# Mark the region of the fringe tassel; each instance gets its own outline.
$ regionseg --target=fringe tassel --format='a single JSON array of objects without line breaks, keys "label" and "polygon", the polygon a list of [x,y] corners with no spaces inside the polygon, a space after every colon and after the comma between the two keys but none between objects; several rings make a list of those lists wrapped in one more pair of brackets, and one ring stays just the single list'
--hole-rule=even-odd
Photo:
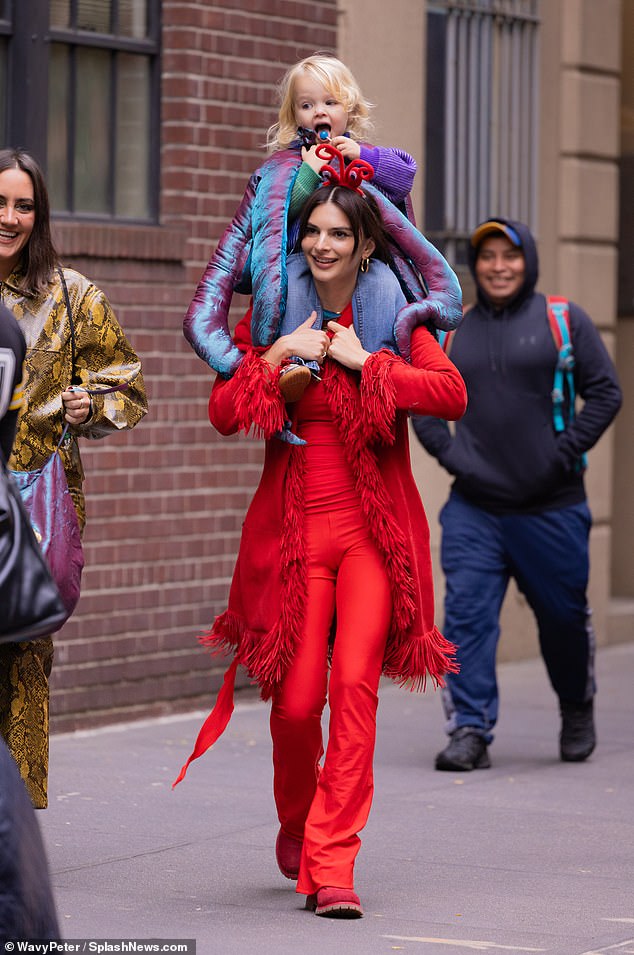
[{"label": "fringe tassel", "polygon": [[457,673],[460,669],[455,659],[456,647],[445,638],[435,626],[433,629],[415,639],[408,639],[389,649],[384,662],[383,674],[398,682],[399,686],[407,687],[414,691],[425,690],[428,675],[436,687],[444,685],[443,677],[448,673]]},{"label": "fringe tassel", "polygon": [[247,633],[241,644],[240,651],[240,658],[250,677],[255,680],[260,688],[262,699],[270,698],[272,689],[281,682],[292,659],[292,650],[280,624],[272,629],[261,638],[256,640]]},{"label": "fringe tassel", "polygon": [[[410,566],[410,557],[405,536],[401,528],[394,519],[392,509],[374,451],[368,445],[362,424],[361,403],[357,389],[350,381],[347,374],[337,369],[335,373],[324,378],[329,402],[335,418],[339,423],[344,451],[353,471],[357,475],[356,484],[363,513],[376,543],[383,557],[390,581],[393,603],[393,618],[392,633],[406,632],[412,626],[416,611],[415,588]],[[388,362],[381,361],[381,367],[388,366]]]},{"label": "fringe tassel", "polygon": [[234,653],[239,646],[245,632],[245,626],[243,620],[234,613],[228,610],[217,617],[211,629],[197,638],[200,644],[211,650],[214,655],[222,653]]},{"label": "fringe tassel", "polygon": [[280,546],[280,572],[281,576],[280,615],[277,625],[262,639],[248,647],[242,644],[240,655],[249,672],[260,686],[263,700],[270,698],[274,688],[282,681],[292,660],[303,623],[307,594],[305,541],[303,530],[304,500],[303,490],[304,482],[305,453],[302,447],[293,446],[290,452],[284,487],[284,517]]},{"label": "fringe tassel", "polygon": [[256,350],[250,349],[233,377],[240,378],[240,387],[237,393],[236,404],[236,412],[240,429],[247,433],[252,429],[254,436],[269,439],[283,428],[286,418],[285,403],[278,386],[279,370],[273,368],[264,360],[260,358]]},{"label": "fringe tassel", "polygon": [[379,440],[388,446],[394,444],[396,437],[395,423],[396,409],[396,390],[391,377],[391,365],[403,360],[387,349],[382,349],[378,352],[373,353],[364,365],[361,377],[361,414],[363,437],[366,444]]},{"label": "fringe tassel", "polygon": [[234,652],[250,678],[257,682],[264,700],[269,699],[275,687],[281,683],[293,658],[296,645],[303,623],[307,592],[305,543],[303,531],[303,481],[305,456],[302,448],[293,446],[289,458],[284,487],[284,519],[280,544],[280,572],[281,580],[279,621],[268,633],[257,635],[247,629],[242,618],[228,610],[217,617],[211,630],[199,638],[200,643],[216,653]]}]

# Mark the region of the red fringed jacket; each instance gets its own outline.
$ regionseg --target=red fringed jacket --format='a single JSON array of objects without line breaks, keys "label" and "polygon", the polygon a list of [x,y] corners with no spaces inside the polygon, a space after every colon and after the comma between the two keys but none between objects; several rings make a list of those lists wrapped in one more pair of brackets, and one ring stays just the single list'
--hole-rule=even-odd
[{"label": "red fringed jacket", "polygon": [[[333,360],[325,360],[322,383],[356,481],[361,506],[372,535],[385,560],[393,598],[393,614],[382,673],[413,688],[423,688],[428,674],[437,684],[446,672],[455,671],[454,650],[434,625],[433,584],[427,520],[411,469],[408,438],[408,412],[456,420],[466,411],[466,390],[462,377],[427,329],[419,326],[412,334],[411,365],[385,348],[368,358],[361,373],[349,371]],[[247,354],[231,379],[216,378],[209,404],[210,423],[223,435],[252,430],[266,438],[265,462],[260,482],[246,516],[227,609],[217,620],[203,642],[217,650],[230,650],[260,687],[263,699],[268,699],[291,663],[296,642],[302,631],[306,598],[306,561],[303,530],[303,448],[275,439],[289,413],[278,387],[279,369],[272,369],[249,344],[249,315],[236,327],[235,342]]]}]

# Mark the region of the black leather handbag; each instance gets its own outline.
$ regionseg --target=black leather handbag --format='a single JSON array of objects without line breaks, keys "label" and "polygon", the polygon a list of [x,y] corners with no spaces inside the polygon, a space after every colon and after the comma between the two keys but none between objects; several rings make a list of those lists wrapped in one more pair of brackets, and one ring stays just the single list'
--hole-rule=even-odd
[{"label": "black leather handbag", "polygon": [[64,624],[69,615],[50,572],[21,500],[20,494],[0,457],[0,643],[25,641],[52,634]]}]

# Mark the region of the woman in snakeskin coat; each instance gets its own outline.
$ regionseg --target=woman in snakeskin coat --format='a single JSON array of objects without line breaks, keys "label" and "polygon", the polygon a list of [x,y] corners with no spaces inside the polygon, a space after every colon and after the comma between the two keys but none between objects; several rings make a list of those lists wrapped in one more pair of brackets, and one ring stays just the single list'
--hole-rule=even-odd
[{"label": "woman in snakeskin coat", "polygon": [[[0,149],[0,299],[13,313],[27,342],[22,406],[9,467],[19,472],[39,469],[56,449],[66,422],[71,436],[60,449],[70,491],[82,529],[85,522],[82,466],[77,438],[99,438],[136,425],[148,411],[140,363],[124,334],[104,294],[82,274],[60,266],[51,238],[48,195],[42,172],[33,157],[21,150]],[[48,681],[53,661],[53,643],[50,637],[28,643],[4,644],[0,649],[0,729],[17,763],[35,807],[44,808],[47,804],[48,748]],[[90,396],[84,389],[101,390],[122,384],[123,390]],[[67,289],[72,315],[72,327],[68,315],[64,285]]]}]

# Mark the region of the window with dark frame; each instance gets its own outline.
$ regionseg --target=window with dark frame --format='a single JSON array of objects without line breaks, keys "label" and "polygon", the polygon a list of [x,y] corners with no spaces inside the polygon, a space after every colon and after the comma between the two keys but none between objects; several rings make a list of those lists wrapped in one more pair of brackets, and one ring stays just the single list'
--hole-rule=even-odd
[{"label": "window with dark frame", "polygon": [[29,149],[45,168],[53,212],[59,216],[146,222],[158,219],[160,86],[160,0],[48,0],[19,0],[3,20],[9,0],[0,0],[0,72],[0,84],[5,76],[8,96],[0,97],[7,104],[4,142]]},{"label": "window with dark frame", "polygon": [[429,0],[427,12],[425,232],[454,265],[466,265],[468,238],[474,227],[492,213],[512,217],[536,227],[538,121],[538,48],[539,0]]}]

